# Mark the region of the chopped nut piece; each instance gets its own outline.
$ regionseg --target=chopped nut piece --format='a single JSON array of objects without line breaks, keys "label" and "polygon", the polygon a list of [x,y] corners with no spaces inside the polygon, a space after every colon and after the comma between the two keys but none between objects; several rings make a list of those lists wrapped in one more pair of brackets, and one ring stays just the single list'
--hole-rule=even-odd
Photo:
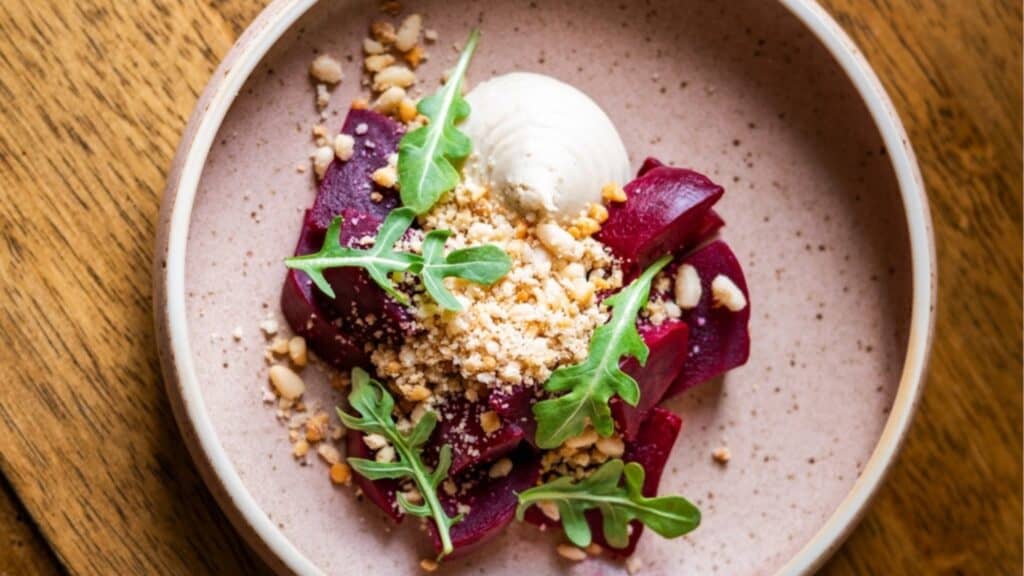
[{"label": "chopped nut piece", "polygon": [[374,110],[382,114],[389,115],[395,113],[398,109],[402,102],[406,97],[406,91],[402,88],[397,86],[393,86],[383,92],[377,99],[373,105]]},{"label": "chopped nut piece", "polygon": [[455,483],[450,479],[446,479],[442,484],[442,488],[445,493],[450,496],[455,495],[457,491],[457,487]]},{"label": "chopped nut piece", "polygon": [[356,98],[352,100],[350,105],[353,110],[364,110],[368,108],[369,104],[367,100],[363,98]]},{"label": "chopped nut piece", "polygon": [[354,139],[351,135],[345,134],[338,134],[333,141],[333,145],[334,153],[339,160],[344,161],[348,161],[352,156],[354,152]]},{"label": "chopped nut piece", "polygon": [[375,462],[386,463],[395,461],[396,455],[395,450],[391,445],[386,446],[378,451],[375,456]]},{"label": "chopped nut piece", "polygon": [[512,469],[513,465],[512,461],[508,458],[501,458],[489,467],[488,476],[491,478],[500,478],[508,476]]},{"label": "chopped nut piece", "polygon": [[426,29],[424,32],[424,39],[428,42],[436,42],[438,38],[438,34],[436,30],[430,29]]},{"label": "chopped nut piece", "polygon": [[420,402],[429,398],[432,394],[431,390],[425,386],[421,385],[414,386],[402,389],[403,396],[408,400],[414,402]]},{"label": "chopped nut piece", "polygon": [[399,65],[392,65],[381,70],[374,75],[373,84],[374,91],[381,92],[393,86],[407,88],[416,82],[416,76],[410,69],[405,66]]},{"label": "chopped nut piece", "polygon": [[702,289],[700,277],[695,267],[689,264],[684,264],[677,270],[674,281],[674,299],[676,304],[682,309],[686,310],[691,309],[697,306],[702,295]]},{"label": "chopped nut piece", "polygon": [[289,357],[293,364],[298,367],[304,367],[307,363],[308,358],[306,340],[300,336],[295,336],[288,341],[288,351]]},{"label": "chopped nut piece", "polygon": [[584,432],[577,436],[566,440],[564,444],[567,448],[577,449],[589,447],[599,440],[598,433],[592,428],[587,428]]},{"label": "chopped nut piece", "polygon": [[326,412],[321,411],[309,418],[306,424],[306,440],[312,443],[320,442],[325,438],[328,430],[329,417]]},{"label": "chopped nut piece", "polygon": [[366,446],[372,450],[378,450],[388,446],[388,440],[383,436],[373,433],[364,435],[363,441]]},{"label": "chopped nut piece", "polygon": [[259,323],[259,328],[267,339],[275,335],[279,329],[278,322],[272,318],[268,318]]},{"label": "chopped nut piece", "polygon": [[546,517],[556,522],[560,520],[560,513],[556,502],[546,500],[538,502],[537,506]]},{"label": "chopped nut piece", "polygon": [[439,566],[438,562],[432,559],[422,559],[419,564],[422,570],[429,573],[435,572]]},{"label": "chopped nut piece", "polygon": [[614,183],[607,183],[602,189],[602,198],[607,202],[626,202],[627,197],[622,187]]},{"label": "chopped nut piece", "polygon": [[599,555],[603,552],[603,548],[598,544],[593,541],[590,545],[585,548],[585,551],[590,555],[594,556]]},{"label": "chopped nut piece", "polygon": [[330,468],[330,479],[334,484],[345,485],[349,485],[351,481],[351,467],[346,463],[338,461],[340,462],[333,463]]},{"label": "chopped nut piece", "polygon": [[731,458],[731,453],[729,448],[723,446],[715,449],[712,453],[712,457],[716,463],[723,464],[723,465],[729,462]]},{"label": "chopped nut piece", "polygon": [[395,39],[395,45],[398,50],[402,52],[406,52],[410,50],[418,43],[422,26],[422,17],[418,14],[411,14],[405,18],[399,27]]},{"label": "chopped nut piece", "polygon": [[371,34],[376,41],[386,46],[393,44],[396,39],[396,33],[394,27],[391,23],[384,21],[376,21],[371,26]]},{"label": "chopped nut piece", "polygon": [[371,55],[375,55],[384,53],[386,51],[386,47],[379,42],[370,38],[364,38],[363,43],[363,50],[366,54]]},{"label": "chopped nut piece", "polygon": [[481,427],[486,434],[490,434],[498,430],[501,426],[501,421],[499,415],[493,411],[486,411],[481,414],[479,418]]},{"label": "chopped nut piece", "polygon": [[419,504],[423,502],[423,498],[422,495],[416,487],[410,487],[407,491],[403,492],[404,497],[409,503],[414,504]]},{"label": "chopped nut piece", "polygon": [[536,232],[537,236],[541,243],[555,256],[570,259],[578,260],[582,255],[582,246],[566,231],[556,224],[551,222],[547,222],[536,226]]},{"label": "chopped nut piece", "polygon": [[571,561],[578,562],[586,559],[587,555],[585,551],[575,546],[567,544],[559,544],[556,549],[558,554],[564,558]]},{"label": "chopped nut piece", "polygon": [[310,67],[310,75],[319,82],[331,85],[341,82],[343,78],[341,63],[332,57],[326,54],[322,54],[313,60]]},{"label": "chopped nut piece", "polygon": [[374,171],[372,175],[372,181],[383,188],[393,188],[397,182],[398,178],[397,172],[395,168],[389,164]]},{"label": "chopped nut piece", "polygon": [[395,62],[394,56],[387,54],[376,54],[364,59],[364,66],[368,72],[378,72],[391,65]]},{"label": "chopped nut piece", "polygon": [[269,378],[274,388],[281,397],[288,400],[294,400],[302,396],[305,390],[305,384],[301,377],[289,368],[282,365],[275,365],[270,368],[269,373]]},{"label": "chopped nut piece", "polygon": [[605,438],[603,437],[596,441],[596,447],[598,451],[610,457],[619,457],[623,455],[624,451],[624,443],[621,437],[615,436]]},{"label": "chopped nut piece", "polygon": [[630,556],[626,561],[626,567],[627,571],[630,575],[634,575],[640,572],[643,567],[643,563],[639,558],[635,556]]},{"label": "chopped nut piece", "polygon": [[322,443],[318,446],[317,451],[318,455],[328,464],[333,466],[341,461],[341,455],[338,449],[330,443]]},{"label": "chopped nut piece", "polygon": [[292,453],[295,458],[301,458],[305,456],[308,452],[309,448],[309,444],[305,440],[301,439],[293,443],[293,448]]},{"label": "chopped nut piece", "polygon": [[409,123],[416,118],[418,112],[416,102],[409,98],[405,98],[400,102],[398,111],[400,120],[405,123]]},{"label": "chopped nut piece", "polygon": [[322,109],[327,107],[330,101],[330,94],[325,84],[316,84],[316,104],[318,109]]},{"label": "chopped nut piece", "polygon": [[578,240],[591,236],[599,231],[601,227],[597,221],[589,217],[583,217],[574,221],[573,226],[577,232],[573,236]]},{"label": "chopped nut piece", "polygon": [[747,301],[743,293],[737,285],[727,276],[719,274],[712,281],[711,287],[713,302],[716,307],[724,307],[733,312],[737,312],[743,310],[747,305]]},{"label": "chopped nut piece", "polygon": [[414,70],[416,68],[428,57],[425,51],[419,44],[408,51],[404,53],[404,58]]},{"label": "chopped nut piece", "polygon": [[314,171],[318,179],[322,179],[335,156],[335,151],[330,147],[324,146],[316,149],[316,150],[313,156],[313,163]]},{"label": "chopped nut piece", "polygon": [[607,208],[600,204],[590,204],[587,215],[599,224],[603,223],[608,220],[609,214]]}]

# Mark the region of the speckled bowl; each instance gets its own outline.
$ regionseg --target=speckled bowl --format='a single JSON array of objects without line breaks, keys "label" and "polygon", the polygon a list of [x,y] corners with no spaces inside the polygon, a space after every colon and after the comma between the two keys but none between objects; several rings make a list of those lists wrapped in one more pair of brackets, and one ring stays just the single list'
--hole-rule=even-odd
[{"label": "speckled bowl", "polygon": [[[668,404],[686,419],[662,484],[663,491],[687,495],[703,508],[703,526],[683,539],[667,541],[648,533],[636,553],[648,574],[805,574],[821,564],[853,527],[895,456],[918,399],[932,331],[935,261],[926,199],[913,154],[887,96],[855,46],[815,3],[805,0],[595,2],[507,1],[407,0],[441,34],[420,77],[434,80],[457,56],[451,46],[477,25],[484,36],[469,81],[516,69],[539,71],[567,80],[592,96],[614,119],[636,164],[648,154],[705,172],[728,189],[719,207],[728,224],[723,234],[745,266],[754,308],[750,364]],[[214,495],[252,546],[280,573],[411,573],[426,552],[411,522],[395,531],[349,490],[333,487],[320,461],[301,467],[291,457],[286,431],[261,399],[267,386],[260,321],[277,310],[283,267],[316,188],[310,171],[297,173],[296,164],[307,164],[316,112],[306,68],[317,49],[345,57],[348,77],[333,95],[329,124],[337,131],[349,100],[359,93],[360,44],[370,21],[380,15],[373,2],[277,0],[251,25],[216,72],[189,123],[170,176],[161,219],[154,279],[159,342],[168,391],[188,446]],[[570,566],[551,552],[557,537],[514,524],[485,550],[444,565],[449,574],[611,574],[623,572],[623,565],[597,559]],[[338,400],[317,367],[306,369],[309,400],[329,406]],[[713,463],[710,452],[727,445],[733,458],[726,466]]]}]

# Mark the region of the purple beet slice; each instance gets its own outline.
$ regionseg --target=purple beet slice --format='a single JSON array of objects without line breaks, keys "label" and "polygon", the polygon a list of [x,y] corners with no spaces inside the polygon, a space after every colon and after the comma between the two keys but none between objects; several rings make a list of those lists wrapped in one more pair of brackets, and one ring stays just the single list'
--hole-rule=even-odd
[{"label": "purple beet slice", "polygon": [[[400,124],[382,115],[367,109],[350,109],[342,128],[342,133],[353,137],[355,142],[352,158],[344,162],[335,159],[329,166],[320,184],[317,196],[307,222],[318,232],[326,230],[333,218],[347,209],[353,209],[364,214],[375,216],[382,221],[391,210],[399,206],[400,202],[398,194],[395,190],[375,187],[371,176],[374,171],[386,165],[388,156],[396,152],[403,130]],[[383,198],[375,202],[371,196],[375,190]]]},{"label": "purple beet slice", "polygon": [[[324,276],[336,294],[333,299],[317,291],[317,298],[321,305],[364,341],[392,341],[411,332],[414,322],[409,309],[389,296],[369,277],[365,270],[358,268],[335,268],[324,271]],[[353,209],[346,209],[341,212],[342,222],[339,241],[342,246],[360,247],[362,239],[375,237],[382,222],[376,215],[362,213]]]},{"label": "purple beet slice", "polygon": [[[281,298],[281,307],[284,317],[295,333],[304,337],[312,350],[324,361],[341,370],[346,371],[356,366],[368,365],[369,360],[360,343],[349,334],[342,331],[331,321],[328,312],[322,308],[316,297],[317,290],[310,279],[305,273],[295,270],[288,270]],[[295,252],[296,256],[317,251],[320,247],[311,241],[312,231],[308,226],[303,226]]]},{"label": "purple beet slice", "polygon": [[[353,471],[353,479],[358,487],[362,490],[364,496],[384,512],[390,518],[397,523],[401,522],[404,516],[398,506],[396,496],[399,487],[397,480],[382,480],[372,481]],[[373,458],[371,452],[363,441],[363,433],[356,430],[348,430],[346,437],[347,456],[369,459]]]},{"label": "purple beet slice", "polygon": [[705,219],[710,209],[724,193],[724,189],[699,173],[687,169],[659,166],[651,169],[625,186],[627,201],[623,203],[613,203],[608,207],[609,217],[596,237],[610,248],[615,255],[623,259],[628,275],[634,275],[665,253],[679,252],[696,244],[706,232]]},{"label": "purple beet slice", "polygon": [[[749,294],[742,269],[731,249],[723,241],[714,241],[670,265],[668,270],[671,277],[680,264],[690,264],[696,269],[701,280],[702,294],[698,304],[694,309],[684,311],[682,319],[689,325],[689,338],[687,358],[678,376],[664,395],[667,399],[745,363],[749,357],[750,341],[748,326],[750,314]],[[734,312],[722,307],[714,307],[710,285],[718,274],[724,275],[733,281],[747,298],[748,305],[741,310]]]},{"label": "purple beet slice", "polygon": [[687,354],[688,327],[685,322],[670,320],[658,326],[647,324],[639,324],[638,330],[649,350],[649,355],[646,365],[641,366],[635,358],[629,358],[622,362],[621,366],[623,370],[637,381],[641,392],[639,402],[636,407],[630,406],[617,397],[613,398],[610,404],[613,415],[625,440],[631,441],[636,439],[642,423],[647,419],[649,413],[660,401],[683,367]]},{"label": "purple beet slice", "polygon": [[524,435],[523,439],[536,448],[535,435],[537,424],[532,412],[532,407],[539,399],[535,393],[541,388],[529,388],[524,385],[516,385],[507,390],[499,388],[492,391],[488,398],[489,405],[501,418],[503,422],[515,424],[522,430]]},{"label": "purple beet slice", "polygon": [[655,168],[663,167],[667,165],[656,158],[652,157],[647,157],[644,161],[637,173],[638,178],[643,176]]},{"label": "purple beet slice", "polygon": [[426,450],[433,462],[440,447],[446,444],[452,445],[453,458],[449,474],[454,476],[469,468],[481,463],[491,462],[515,450],[524,438],[524,432],[519,426],[512,422],[503,421],[500,428],[487,435],[480,425],[480,415],[491,408],[486,402],[470,402],[461,395],[455,395],[447,398],[443,404],[437,408],[440,418],[437,429],[431,438]]},{"label": "purple beet slice", "polygon": [[[487,474],[490,464],[484,464],[454,479],[456,486],[468,481],[473,483],[468,490],[451,495],[441,492],[442,505],[450,516],[457,515],[459,504],[469,507],[469,512],[450,529],[455,556],[463,555],[496,535],[513,520],[518,502],[517,494],[534,486],[539,474],[539,456],[524,446],[509,457],[514,464],[508,476],[492,479]],[[441,543],[433,523],[427,523],[436,551],[441,552]]]},{"label": "purple beet slice", "polygon": [[[636,440],[626,443],[623,459],[626,462],[636,462],[643,466],[645,473],[645,480],[642,492],[646,497],[656,496],[663,471],[682,425],[682,418],[667,410],[655,407],[639,429]],[[624,548],[618,549],[609,546],[603,535],[602,520],[599,510],[589,510],[586,514],[593,540],[615,556],[627,557],[633,553],[645,526],[638,521],[633,521],[628,545]],[[526,511],[525,520],[539,526],[555,527],[561,524],[547,517],[535,506]]]}]

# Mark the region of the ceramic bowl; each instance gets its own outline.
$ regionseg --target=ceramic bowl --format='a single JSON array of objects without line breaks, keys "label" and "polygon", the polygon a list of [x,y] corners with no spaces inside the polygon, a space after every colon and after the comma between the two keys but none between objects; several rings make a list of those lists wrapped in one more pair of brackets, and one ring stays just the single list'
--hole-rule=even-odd
[{"label": "ceramic bowl", "polygon": [[[648,533],[636,553],[647,574],[805,574],[819,566],[850,532],[894,459],[919,398],[932,329],[936,265],[925,193],[907,137],[881,85],[853,43],[820,7],[808,0],[658,1],[643,2],[407,0],[407,11],[420,12],[440,36],[420,74],[429,90],[457,55],[451,46],[477,25],[483,39],[469,75],[470,83],[510,70],[532,70],[563,78],[588,93],[610,114],[625,140],[635,166],[648,154],[704,172],[728,189],[718,208],[729,224],[723,233],[745,266],[753,307],[751,361],[745,366],[668,404],[686,420],[662,482],[662,492],[686,494],[703,509],[703,525],[685,538],[667,541]],[[327,124],[338,131],[349,101],[363,92],[359,82],[360,47],[369,23],[380,16],[376,2],[275,0],[246,31],[213,76],[192,117],[173,165],[163,206],[154,275],[160,348],[167,388],[183,435],[205,480],[238,531],[280,573],[415,573],[417,560],[428,555],[413,522],[392,530],[368,504],[330,483],[322,462],[295,463],[284,427],[262,398],[268,386],[259,321],[277,315],[284,268],[316,186],[307,164],[317,115],[307,69],[317,50],[343,57],[348,77],[333,94]],[[551,552],[558,537],[514,524],[484,550],[444,565],[453,574],[616,574],[623,565],[596,559],[571,566]],[[319,369],[308,368],[307,400],[328,407],[340,401]],[[733,457],[725,466],[712,461],[711,451],[727,445]]]}]

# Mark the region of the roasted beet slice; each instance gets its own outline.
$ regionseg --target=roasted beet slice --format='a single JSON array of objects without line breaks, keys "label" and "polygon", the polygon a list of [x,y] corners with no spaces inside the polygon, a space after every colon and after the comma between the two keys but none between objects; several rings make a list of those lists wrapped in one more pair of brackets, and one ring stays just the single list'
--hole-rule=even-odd
[{"label": "roasted beet slice", "polygon": [[640,400],[636,407],[629,406],[617,397],[612,399],[611,409],[625,440],[630,441],[636,439],[640,427],[650,412],[660,401],[680,372],[686,359],[687,352],[688,328],[685,322],[670,320],[658,326],[647,324],[639,324],[638,330],[649,350],[649,356],[646,364],[642,367],[635,358],[629,358],[622,362],[622,369],[636,380],[640,389]]},{"label": "roasted beet slice", "polygon": [[637,273],[663,254],[678,252],[696,244],[707,231],[705,219],[711,207],[724,194],[724,189],[697,172],[685,169],[661,166],[651,169],[625,186],[628,201],[609,206],[609,217],[596,237],[625,262],[627,271],[631,275]]},{"label": "roasted beet slice", "polygon": [[667,165],[662,162],[654,157],[647,157],[644,161],[637,173],[638,178],[644,175],[655,168],[663,167]]},{"label": "roasted beet slice", "polygon": [[[687,358],[679,375],[665,394],[666,399],[745,363],[749,357],[750,343],[748,327],[750,315],[749,294],[742,269],[731,249],[723,241],[715,241],[673,263],[668,270],[671,277],[680,264],[690,264],[696,269],[701,280],[702,295],[698,304],[694,309],[684,311],[682,319],[689,325],[689,338]],[[738,286],[747,298],[748,305],[741,310],[734,312],[722,307],[714,307],[711,291],[711,285],[715,277],[721,274],[729,278]]]},{"label": "roasted beet slice", "polygon": [[[404,516],[397,503],[396,494],[399,486],[397,480],[382,480],[372,481],[353,471],[353,478],[356,484],[362,491],[367,500],[379,507],[389,517],[396,522],[401,522]],[[361,458],[372,459],[372,453],[363,441],[363,433],[356,430],[348,430],[346,437],[347,456]]]},{"label": "roasted beet slice", "polygon": [[536,448],[535,435],[537,424],[532,412],[532,407],[539,399],[535,393],[540,388],[529,388],[523,385],[517,385],[508,390],[496,389],[489,394],[488,401],[491,409],[498,413],[503,422],[513,423],[523,431],[524,439]]},{"label": "roasted beet slice", "polygon": [[487,402],[470,402],[461,395],[447,397],[443,405],[437,408],[440,418],[437,429],[431,438],[427,450],[433,459],[441,446],[448,444],[452,446],[453,459],[449,475],[455,475],[479,463],[492,461],[516,449],[524,438],[524,432],[519,426],[512,422],[503,421],[500,428],[489,434],[483,431],[480,420],[482,414],[491,409]]},{"label": "roasted beet slice", "polygon": [[[456,485],[471,481],[470,488],[453,496],[441,493],[442,504],[450,516],[457,515],[459,504],[469,507],[469,512],[451,528],[451,536],[455,555],[461,555],[494,536],[513,520],[518,502],[517,494],[534,486],[539,474],[539,456],[526,446],[509,455],[513,465],[511,472],[506,477],[490,478],[487,474],[491,464],[485,463],[474,469],[468,471],[461,477],[454,478]],[[437,551],[441,552],[441,543],[433,523],[429,523],[428,527]]]},{"label": "roasted beet slice", "polygon": [[[316,297],[317,290],[310,279],[305,273],[290,269],[286,276],[281,298],[281,308],[284,316],[294,332],[304,337],[312,350],[324,361],[341,370],[346,371],[356,366],[367,365],[369,360],[359,342],[349,334],[340,330],[336,324],[331,321],[328,312],[322,308]],[[311,240],[312,230],[307,226],[303,226],[295,252],[298,255],[314,252],[320,247]]]},{"label": "roasted beet slice", "polygon": [[[324,271],[324,276],[336,294],[333,299],[317,291],[317,297],[322,306],[331,313],[333,317],[340,318],[344,326],[359,336],[362,341],[392,341],[409,333],[413,327],[413,319],[409,309],[386,294],[369,276],[364,269],[357,268],[335,268]],[[346,209],[341,213],[342,221],[339,243],[343,246],[359,246],[362,239],[375,237],[382,221],[375,216],[362,213],[352,209]]]},{"label": "roasted beet slice", "polygon": [[[388,156],[396,152],[403,131],[400,124],[378,113],[364,109],[350,109],[341,132],[353,137],[355,141],[352,158],[344,162],[336,160],[331,163],[320,183],[319,191],[307,222],[317,231],[323,232],[334,218],[348,208],[383,220],[390,211],[398,206],[400,201],[396,191],[374,186],[371,176],[374,171],[386,165]],[[375,191],[381,194],[382,200],[375,202],[370,196]]]},{"label": "roasted beet slice", "polygon": [[[626,462],[636,462],[643,466],[645,473],[645,480],[642,492],[647,498],[656,496],[663,471],[682,425],[682,418],[667,410],[655,407],[639,429],[636,440],[626,443],[625,452],[622,459]],[[616,556],[627,557],[633,553],[644,527],[639,521],[632,522],[633,529],[627,547],[619,549],[610,547],[604,537],[600,512],[596,510],[591,510],[585,513],[594,541]],[[561,525],[547,517],[535,506],[527,510],[525,520],[536,525],[552,527]]]}]

